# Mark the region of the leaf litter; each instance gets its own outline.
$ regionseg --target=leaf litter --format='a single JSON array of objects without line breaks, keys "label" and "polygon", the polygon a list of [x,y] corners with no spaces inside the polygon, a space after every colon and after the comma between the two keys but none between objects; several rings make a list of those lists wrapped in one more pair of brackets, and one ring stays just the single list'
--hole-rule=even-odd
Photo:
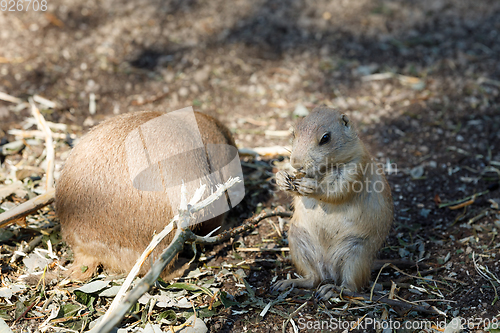
[{"label": "leaf litter", "polygon": [[[446,313],[446,317],[364,300],[359,296],[340,293],[328,303],[316,302],[310,291],[292,289],[283,301],[269,305],[281,296],[267,293],[272,280],[294,274],[286,251],[263,251],[286,248],[287,219],[281,222],[284,237],[277,236],[274,226],[263,223],[253,232],[235,238],[234,242],[260,251],[244,252],[227,243],[210,250],[198,275],[172,282],[202,286],[213,295],[196,288],[164,290],[159,286],[152,289],[149,303],[135,305],[124,323],[129,329],[167,330],[188,308],[160,308],[152,298],[168,291],[193,302],[211,331],[282,331],[299,331],[299,317],[312,321],[338,319],[360,323],[359,319],[374,318],[383,321],[447,320],[446,333],[463,318],[499,318],[499,301],[492,304],[498,292],[499,253],[498,171],[500,164],[498,128],[498,48],[490,32],[497,28],[499,5],[485,0],[465,5],[450,1],[413,3],[352,1],[332,9],[333,3],[320,2],[303,16],[287,3],[272,1],[256,8],[221,8],[216,5],[204,4],[179,10],[175,22],[201,22],[198,33],[222,29],[221,36],[229,36],[231,43],[216,46],[227,50],[224,55],[194,44],[183,28],[172,29],[170,38],[187,49],[169,54],[155,70],[135,69],[123,60],[121,45],[155,45],[155,33],[119,33],[119,40],[102,41],[93,51],[87,42],[98,35],[109,36],[109,26],[90,21],[82,42],[76,39],[72,50],[61,48],[51,40],[61,26],[69,27],[74,23],[61,5],[39,31],[28,22],[31,36],[47,35],[43,42],[54,48],[54,54],[34,59],[16,44],[31,43],[14,18],[4,18],[10,36],[4,49],[18,51],[1,58],[6,65],[9,84],[2,87],[0,115],[6,109],[24,132],[34,123],[28,119],[20,126],[30,105],[19,96],[43,86],[48,98],[33,98],[55,125],[56,159],[63,162],[70,148],[67,144],[82,133],[82,124],[94,124],[103,118],[102,110],[172,109],[181,104],[198,104],[202,110],[214,110],[233,129],[237,141],[248,147],[287,146],[288,139],[264,134],[284,134],[296,118],[315,106],[323,103],[350,113],[359,124],[361,135],[369,140],[382,163],[397,162],[398,169],[389,175],[396,209],[394,228],[379,258],[414,262],[412,267],[400,261],[380,272],[372,300],[384,296],[412,304],[427,303]],[[15,251],[31,256],[36,247],[49,252],[49,240],[59,259],[46,259],[64,266],[72,255],[60,240],[52,208],[45,208],[22,223],[1,229],[2,291],[0,302],[0,328],[6,323],[15,330],[80,331],[104,312],[119,279],[100,276],[93,281],[111,281],[108,289],[88,294],[75,290],[83,284],[67,281],[40,283],[36,288],[16,280],[28,270]],[[9,142],[1,145],[0,187],[23,183],[20,189],[1,198],[0,211],[9,209],[40,192],[44,181],[43,142],[38,134],[9,133]],[[244,159],[251,204],[235,213],[236,217],[281,204],[288,209],[289,199],[276,192],[265,198],[275,166],[253,153]],[[30,80],[31,67],[42,73],[42,83]],[[88,116],[90,93],[94,94],[95,116]],[[117,7],[117,20],[138,20],[127,11],[122,18]],[[98,54],[99,66],[87,66],[88,58]],[[222,16],[239,20],[237,30]],[[82,9],[83,15],[97,8],[89,3]],[[197,69],[198,59],[205,59],[207,68]],[[342,28],[330,32],[327,24],[340,24]],[[27,245],[41,235],[40,243],[32,247]],[[282,29],[274,29],[283,15]],[[124,26],[145,26],[141,21]],[[59,80],[61,71],[72,73]],[[229,10],[243,10],[244,16],[234,13]],[[281,33],[279,40],[273,40],[274,33]],[[56,67],[49,56],[59,59]],[[220,19],[199,21],[208,16]],[[76,34],[85,28],[75,25]],[[131,81],[131,88],[120,83]],[[487,328],[478,322],[477,329]]]}]

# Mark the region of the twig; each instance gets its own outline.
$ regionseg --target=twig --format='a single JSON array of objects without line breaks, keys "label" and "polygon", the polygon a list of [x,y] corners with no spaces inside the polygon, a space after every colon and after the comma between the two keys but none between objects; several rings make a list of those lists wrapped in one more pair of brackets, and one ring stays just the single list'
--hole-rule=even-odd
[{"label": "twig", "polygon": [[54,108],[58,105],[56,103],[49,100],[39,95],[35,95],[37,94],[33,95],[33,100],[38,103],[44,105],[49,108]]},{"label": "twig", "polygon": [[18,104],[24,103],[23,102],[23,100],[21,99],[10,95],[2,92],[0,92],[0,100],[2,100],[13,103]]},{"label": "twig", "polygon": [[489,213],[489,209],[485,209],[479,214],[475,216],[468,221],[469,226],[470,225],[476,222],[482,218],[488,215]]},{"label": "twig", "polygon": [[290,251],[290,248],[288,247],[285,247],[281,248],[236,248],[236,251],[241,252],[284,252],[282,251],[286,252]]},{"label": "twig", "polygon": [[280,146],[274,146],[272,147],[258,147],[250,149],[251,148],[240,148],[238,151],[240,156],[251,155],[256,156],[260,155],[261,156],[271,156],[278,155],[289,156],[291,151],[289,148]]},{"label": "twig", "polygon": [[[442,266],[440,267],[434,268],[419,272],[420,275],[422,276],[426,276],[430,274],[432,274],[444,269],[446,267]],[[405,275],[394,281],[398,284],[399,287],[399,284],[409,280],[416,277],[409,275]]]},{"label": "twig", "polygon": [[472,199],[469,200],[461,203],[457,205],[447,207],[451,210],[456,210],[462,208],[463,208],[470,205],[474,203],[476,198],[476,195],[473,195]]},{"label": "twig", "polygon": [[24,217],[53,202],[55,198],[55,189],[50,189],[45,193],[41,195],[23,203],[5,212],[0,214],[0,228],[14,223],[19,219]]},{"label": "twig", "polygon": [[[46,121],[47,125],[53,130],[57,130],[59,131],[66,132],[68,129],[68,125],[61,123],[56,123],[48,121]],[[33,125],[37,125],[37,122],[35,118],[31,117],[30,118],[26,118],[25,121],[26,124],[24,128],[28,128]]]},{"label": "twig", "polygon": [[394,265],[393,264],[389,264],[390,268],[391,267],[400,273],[407,276],[411,278],[418,279],[426,281],[428,281],[440,283],[445,285],[447,284],[441,281],[431,279],[422,277],[409,274],[404,272]]},{"label": "twig", "polygon": [[455,201],[440,204],[438,207],[438,208],[442,208],[450,206],[459,204],[465,201],[471,200],[472,198],[476,198],[480,196],[484,195],[490,192],[489,190],[485,190],[487,191],[480,192],[472,195],[465,198],[459,199]]},{"label": "twig", "polygon": [[32,98],[30,98],[29,101],[31,108],[32,113],[37,122],[38,129],[45,133],[46,153],[47,168],[46,173],[46,189],[47,191],[53,188],[54,182],[54,165],[55,155],[52,137],[52,132],[49,127],[44,118],[36,106]]},{"label": "twig", "polygon": [[32,304],[25,309],[25,311],[14,320],[13,324],[15,324],[22,318],[40,301],[41,297],[39,295]]},{"label": "twig", "polygon": [[291,321],[294,316],[304,307],[309,303],[307,302],[305,302],[300,306],[291,314],[290,315],[286,321],[284,321],[282,329],[282,332],[285,333],[287,324]]},{"label": "twig", "polygon": [[[417,305],[402,301],[394,300],[388,298],[388,296],[384,296],[380,298],[372,301],[387,304],[391,306],[398,306],[409,311],[412,310],[424,313],[432,314],[445,315],[443,312],[431,305],[425,306]],[[334,287],[338,293],[342,293],[342,295],[352,298],[361,298],[365,301],[370,301],[370,295],[353,292],[345,290],[346,289],[340,290],[339,286],[334,286]]]},{"label": "twig", "polygon": [[289,212],[282,212],[275,210],[272,212],[263,212],[257,216],[252,217],[248,219],[240,226],[224,232],[216,236],[212,237],[206,237],[196,236],[196,243],[203,244],[203,245],[214,244],[225,241],[226,240],[248,230],[256,228],[259,222],[267,218],[276,216],[283,217],[291,217],[293,213]]},{"label": "twig", "polygon": [[[13,135],[17,137],[25,138],[29,138],[33,137],[38,138],[45,138],[46,136],[44,132],[37,130],[27,130],[27,131],[16,129],[12,129],[7,131],[7,133]],[[52,135],[53,139],[57,139],[64,140],[66,139],[68,135],[67,134],[59,133],[52,133]],[[70,139],[75,139],[78,137],[74,134],[69,134]]]},{"label": "twig", "polygon": [[[125,297],[117,295],[113,304],[103,317],[98,325],[91,330],[91,332],[107,333],[111,331],[115,325],[117,325],[136,301],[153,286],[163,270],[175,257],[183,248],[184,243],[188,241],[194,241],[197,237],[189,228],[192,215],[198,211],[208,206],[220,197],[232,186],[241,181],[239,178],[231,178],[223,185],[217,186],[217,190],[207,198],[198,203],[206,186],[199,187],[192,199],[188,204],[186,197],[186,189],[184,185],[181,188],[181,202],[179,212],[164,230],[168,234],[173,228],[174,220],[177,224],[176,232],[172,241],[141,281]],[[156,245],[150,244],[140,257],[145,259],[152,251]],[[138,269],[130,273],[126,280],[133,280],[138,271]],[[158,236],[153,241],[159,243]],[[124,285],[122,289],[126,290],[129,287]],[[141,265],[138,261],[135,266],[139,266]]]},{"label": "twig", "polygon": [[373,298],[373,294],[375,286],[384,268],[392,264],[388,263],[385,263],[380,269],[378,273],[377,277],[374,282],[371,289],[370,294],[370,302]]},{"label": "twig", "polygon": [[22,253],[28,253],[32,251],[42,240],[43,236],[41,235],[36,237],[26,245],[22,245],[14,254],[10,261],[10,263],[12,263],[16,261],[20,258]]},{"label": "twig", "polygon": [[488,84],[493,85],[500,88],[500,81],[491,79],[486,77],[480,77],[477,81],[478,84]]}]

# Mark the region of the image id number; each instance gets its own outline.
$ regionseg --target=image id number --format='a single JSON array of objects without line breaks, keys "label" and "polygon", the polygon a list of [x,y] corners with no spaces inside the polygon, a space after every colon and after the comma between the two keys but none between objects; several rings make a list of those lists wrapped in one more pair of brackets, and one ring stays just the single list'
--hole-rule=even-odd
[{"label": "image id number", "polygon": [[30,10],[37,11],[47,11],[47,1],[45,0],[42,1],[38,0],[2,0],[0,3],[0,11],[26,11]]}]

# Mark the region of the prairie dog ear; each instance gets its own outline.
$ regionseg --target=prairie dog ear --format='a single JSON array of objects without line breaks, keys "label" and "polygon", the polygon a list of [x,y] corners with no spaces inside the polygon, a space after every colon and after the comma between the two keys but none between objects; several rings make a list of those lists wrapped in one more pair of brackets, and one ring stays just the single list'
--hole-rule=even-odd
[{"label": "prairie dog ear", "polygon": [[349,127],[350,125],[350,121],[348,117],[346,116],[348,115],[343,114],[341,115],[341,119],[343,122],[344,126],[345,126]]}]

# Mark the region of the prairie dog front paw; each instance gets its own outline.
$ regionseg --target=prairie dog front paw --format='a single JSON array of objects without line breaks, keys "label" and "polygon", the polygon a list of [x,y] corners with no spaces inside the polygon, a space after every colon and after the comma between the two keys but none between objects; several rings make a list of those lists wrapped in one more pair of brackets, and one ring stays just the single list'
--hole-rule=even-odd
[{"label": "prairie dog front paw", "polygon": [[302,177],[304,178],[296,179],[293,183],[295,190],[300,194],[306,196],[316,192],[317,187],[318,185],[316,180],[312,178]]},{"label": "prairie dog front paw", "polygon": [[283,191],[295,191],[294,187],[293,182],[294,177],[289,174],[286,171],[282,170],[276,173],[276,183],[279,189]]},{"label": "prairie dog front paw", "polygon": [[312,178],[307,178],[304,173],[298,172],[296,174],[292,175],[287,172],[283,170],[276,173],[276,182],[280,190],[291,192],[302,195],[306,196],[310,194],[315,192],[317,187],[317,181]]}]

